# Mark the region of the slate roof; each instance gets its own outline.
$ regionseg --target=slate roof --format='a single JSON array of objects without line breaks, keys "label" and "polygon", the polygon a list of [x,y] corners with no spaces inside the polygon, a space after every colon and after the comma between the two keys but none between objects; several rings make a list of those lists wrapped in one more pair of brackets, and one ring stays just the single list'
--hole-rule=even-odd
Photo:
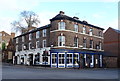
[{"label": "slate roof", "polygon": [[20,35],[16,37],[15,38],[26,35],[27,34],[32,33],[39,30],[45,29],[50,27],[50,24],[44,26],[37,28],[36,28],[30,31]]},{"label": "slate roof", "polygon": [[120,30],[112,28],[115,32],[120,33]]},{"label": "slate roof", "polygon": [[89,24],[85,21],[81,21],[73,18],[66,15],[63,15],[59,14],[57,15],[51,19],[49,20],[51,21],[63,19],[64,21],[64,19],[76,22],[86,25],[90,26],[91,27],[97,28],[103,30],[105,29],[97,26],[95,26],[91,24]]}]

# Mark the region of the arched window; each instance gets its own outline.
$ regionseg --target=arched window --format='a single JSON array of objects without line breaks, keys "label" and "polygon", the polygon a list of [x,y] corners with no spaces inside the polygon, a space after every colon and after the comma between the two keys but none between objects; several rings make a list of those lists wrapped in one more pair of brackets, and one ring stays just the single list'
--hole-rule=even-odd
[{"label": "arched window", "polygon": [[61,30],[65,30],[65,22],[62,21],[58,23],[58,29]]},{"label": "arched window", "polygon": [[74,31],[78,32],[78,25],[76,24],[74,24]]},{"label": "arched window", "polygon": [[58,46],[65,46],[65,36],[58,36]]}]

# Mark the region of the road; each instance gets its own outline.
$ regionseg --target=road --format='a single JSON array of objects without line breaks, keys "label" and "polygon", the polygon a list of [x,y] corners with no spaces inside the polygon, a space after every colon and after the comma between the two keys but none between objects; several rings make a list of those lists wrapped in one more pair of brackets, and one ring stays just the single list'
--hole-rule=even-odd
[{"label": "road", "polygon": [[18,66],[14,65],[16,66],[12,65],[3,65],[2,68],[2,79],[118,79],[118,70],[116,69],[62,69],[50,68],[32,67],[20,66],[20,65]]}]

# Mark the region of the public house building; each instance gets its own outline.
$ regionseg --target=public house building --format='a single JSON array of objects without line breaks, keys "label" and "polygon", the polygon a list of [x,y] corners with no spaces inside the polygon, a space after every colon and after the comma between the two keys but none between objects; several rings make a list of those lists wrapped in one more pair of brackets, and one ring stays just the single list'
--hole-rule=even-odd
[{"label": "public house building", "polygon": [[60,11],[60,13],[51,19],[50,20],[50,24],[47,25],[42,27],[37,28],[25,33],[18,36],[14,38],[15,45],[16,49],[15,55],[13,61],[14,64],[34,65],[44,65],[49,66],[53,68],[71,68],[76,67],[85,68],[83,67],[93,68],[102,67],[103,63],[102,61],[104,49],[103,51],[103,31],[104,29],[94,25],[90,24],[86,21],[80,21],[78,17],[70,17],[66,15],[65,14],[63,11]]}]

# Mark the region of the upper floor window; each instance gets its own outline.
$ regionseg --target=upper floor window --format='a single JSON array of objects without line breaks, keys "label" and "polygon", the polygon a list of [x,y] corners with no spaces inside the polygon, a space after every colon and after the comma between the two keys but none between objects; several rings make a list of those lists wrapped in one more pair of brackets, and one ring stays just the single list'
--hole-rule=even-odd
[{"label": "upper floor window", "polygon": [[29,42],[29,51],[31,48],[31,42]]},{"label": "upper floor window", "polygon": [[18,38],[16,38],[16,43],[18,43]]},{"label": "upper floor window", "polygon": [[100,51],[102,48],[102,44],[103,43],[99,42],[99,47]]},{"label": "upper floor window", "polygon": [[43,29],[43,37],[46,37],[46,29]]},{"label": "upper floor window", "polygon": [[36,48],[39,48],[39,41],[36,41]]},{"label": "upper floor window", "polygon": [[24,49],[24,44],[22,44],[22,52]]},{"label": "upper floor window", "polygon": [[59,30],[65,30],[65,22],[62,21],[58,23],[58,26]]},{"label": "upper floor window", "polygon": [[74,40],[74,46],[77,47],[78,47],[78,37],[75,37]]},{"label": "upper floor window", "polygon": [[86,48],[87,46],[87,41],[84,37],[83,42],[83,48]]},{"label": "upper floor window", "polygon": [[93,34],[93,29],[91,27],[89,30],[89,35],[92,36]]},{"label": "upper floor window", "polygon": [[38,30],[36,33],[36,38],[39,38],[40,34],[40,32]]},{"label": "upper floor window", "polygon": [[90,40],[90,48],[93,48],[93,40]]},{"label": "upper floor window", "polygon": [[16,45],[16,51],[18,51],[18,45]]},{"label": "upper floor window", "polygon": [[43,40],[43,48],[46,47],[46,40]]},{"label": "upper floor window", "polygon": [[33,39],[32,38],[32,33],[30,33],[29,36],[29,40]]},{"label": "upper floor window", "polygon": [[102,31],[98,31],[100,32],[98,33],[101,38],[102,36]]},{"label": "upper floor window", "polygon": [[65,36],[58,36],[58,46],[65,46]]},{"label": "upper floor window", "polygon": [[74,31],[78,32],[78,25],[76,24],[74,24]]},{"label": "upper floor window", "polygon": [[86,34],[86,27],[83,27],[83,33]]},{"label": "upper floor window", "polygon": [[26,41],[24,40],[24,36],[22,36],[22,42]]}]

